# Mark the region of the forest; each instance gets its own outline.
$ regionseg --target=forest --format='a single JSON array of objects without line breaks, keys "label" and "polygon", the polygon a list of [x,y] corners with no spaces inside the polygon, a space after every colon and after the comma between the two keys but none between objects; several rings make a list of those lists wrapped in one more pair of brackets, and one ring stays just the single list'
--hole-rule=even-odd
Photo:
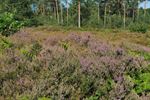
[{"label": "forest", "polygon": [[150,0],[0,0],[0,100],[150,100]]}]

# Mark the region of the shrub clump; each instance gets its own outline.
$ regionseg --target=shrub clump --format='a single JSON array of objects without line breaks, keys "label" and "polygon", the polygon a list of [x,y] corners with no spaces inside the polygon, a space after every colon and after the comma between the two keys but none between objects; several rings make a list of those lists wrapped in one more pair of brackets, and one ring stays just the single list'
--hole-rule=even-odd
[{"label": "shrub clump", "polygon": [[6,12],[0,15],[0,33],[5,36],[8,36],[16,32],[22,27],[24,23],[17,20],[15,18],[14,14]]},{"label": "shrub clump", "polygon": [[129,25],[129,30],[132,32],[145,33],[147,32],[148,28],[146,24],[142,23],[133,23]]},{"label": "shrub clump", "polygon": [[4,37],[0,36],[0,52],[12,47],[13,47],[14,44],[10,41]]}]

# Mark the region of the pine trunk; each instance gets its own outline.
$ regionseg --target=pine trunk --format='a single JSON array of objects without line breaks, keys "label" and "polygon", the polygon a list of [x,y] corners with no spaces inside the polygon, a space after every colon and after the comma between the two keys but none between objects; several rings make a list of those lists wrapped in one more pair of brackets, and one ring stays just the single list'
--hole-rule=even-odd
[{"label": "pine trunk", "polygon": [[80,0],[78,0],[78,26],[80,29],[81,25],[81,21],[80,14],[81,16],[80,11]]},{"label": "pine trunk", "polygon": [[126,27],[126,4],[124,4],[124,30]]},{"label": "pine trunk", "polygon": [[58,23],[59,25],[59,15],[58,6],[58,2],[59,1],[55,0],[56,8],[56,14]]},{"label": "pine trunk", "polygon": [[99,25],[100,17],[100,6],[99,8],[100,4],[98,2],[98,23]]},{"label": "pine trunk", "polygon": [[61,3],[60,3],[61,15],[61,24],[63,24],[63,8]]},{"label": "pine trunk", "polygon": [[147,0],[145,0],[144,7],[144,16],[146,16],[147,10],[146,11],[147,7]]},{"label": "pine trunk", "polygon": [[105,4],[105,8],[104,17],[104,27],[106,27],[106,23],[107,11],[107,4]]},{"label": "pine trunk", "polygon": [[67,25],[68,25],[69,13],[68,4],[68,0],[66,0],[67,12]]}]

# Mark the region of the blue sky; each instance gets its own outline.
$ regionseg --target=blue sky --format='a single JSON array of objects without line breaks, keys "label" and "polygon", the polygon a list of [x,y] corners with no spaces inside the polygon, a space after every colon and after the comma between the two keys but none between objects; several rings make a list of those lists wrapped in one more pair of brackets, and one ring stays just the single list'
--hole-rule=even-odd
[{"label": "blue sky", "polygon": [[[144,2],[140,4],[139,7],[142,8],[140,7],[144,8]],[[147,8],[150,8],[150,1],[148,1],[147,4]]]}]

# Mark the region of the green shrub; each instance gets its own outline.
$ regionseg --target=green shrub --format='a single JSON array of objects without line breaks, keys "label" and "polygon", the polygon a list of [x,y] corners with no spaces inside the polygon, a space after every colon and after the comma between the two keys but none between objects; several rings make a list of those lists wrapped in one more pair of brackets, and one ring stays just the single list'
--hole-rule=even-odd
[{"label": "green shrub", "polygon": [[27,95],[18,95],[17,98],[17,100],[29,100],[31,97]]},{"label": "green shrub", "polygon": [[70,44],[71,43],[62,41],[61,43],[60,41],[60,45],[64,48],[65,51],[68,50],[68,49],[70,45]]},{"label": "green shrub", "polygon": [[[111,18],[109,23],[109,27],[110,26],[113,28],[121,28],[123,25],[123,18],[120,16],[114,15],[109,18]],[[116,19],[117,19],[117,20],[116,21]]]},{"label": "green shrub", "polygon": [[89,18],[89,20],[85,20],[83,27],[85,26],[86,29],[87,27],[89,28],[93,27],[91,28],[99,28],[103,27],[103,20],[100,18],[98,22],[97,16],[93,15],[92,14]]},{"label": "green shrub", "polygon": [[36,18],[32,18],[30,19],[26,19],[25,22],[25,26],[31,27],[32,26],[36,26],[43,25],[42,22],[41,22]]},{"label": "green shrub", "polygon": [[23,26],[23,22],[21,22],[15,19],[14,14],[6,12],[0,15],[0,33],[5,36],[8,36],[16,32]]},{"label": "green shrub", "polygon": [[42,47],[38,42],[36,42],[32,44],[31,48],[25,48],[21,49],[21,52],[27,59],[28,60],[32,61],[33,59],[34,58],[35,58],[37,54],[41,51]]},{"label": "green shrub", "polygon": [[150,53],[143,53],[143,55],[145,59],[146,60],[150,60]]},{"label": "green shrub", "polygon": [[129,30],[132,32],[145,33],[147,32],[148,28],[146,24],[142,23],[133,23],[129,25]]},{"label": "green shrub", "polygon": [[134,80],[135,84],[135,90],[139,95],[139,93],[148,92],[150,91],[150,83],[149,85],[150,81],[150,73],[143,73],[139,75],[137,79]]},{"label": "green shrub", "polygon": [[94,86],[94,80],[91,80],[93,79],[89,77],[85,77],[84,79],[83,77],[82,84],[80,86],[81,90],[84,95],[88,95],[92,94],[93,91],[95,87]]},{"label": "green shrub", "polygon": [[105,95],[111,90],[112,90],[112,87],[114,87],[114,83],[115,84],[113,80],[112,79],[108,79],[105,84],[102,85],[102,86],[95,88],[97,89],[95,93],[93,93],[95,94],[86,99],[89,100],[99,100],[100,98],[101,97]]},{"label": "green shrub", "polygon": [[52,100],[50,98],[42,97],[40,98],[37,99],[39,100]]},{"label": "green shrub", "polygon": [[13,45],[13,43],[12,43],[8,40],[6,38],[0,37],[0,51],[4,50],[8,48],[11,48]]},{"label": "green shrub", "polygon": [[145,60],[150,60],[150,53],[141,51],[140,52],[136,51],[129,51],[129,53],[128,51],[129,55],[137,57],[144,57]]}]

